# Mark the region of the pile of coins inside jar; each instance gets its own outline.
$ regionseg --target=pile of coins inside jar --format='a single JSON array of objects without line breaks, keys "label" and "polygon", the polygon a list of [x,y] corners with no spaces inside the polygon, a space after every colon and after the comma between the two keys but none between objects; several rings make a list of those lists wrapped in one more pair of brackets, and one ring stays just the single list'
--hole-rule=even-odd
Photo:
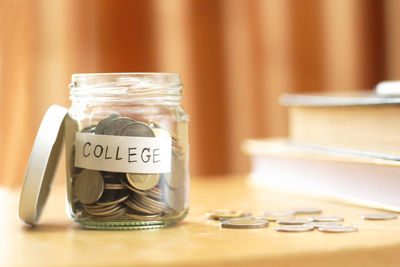
[{"label": "pile of coins inside jar", "polygon": [[[307,232],[317,229],[321,232],[330,233],[344,233],[355,232],[359,231],[358,227],[350,225],[343,225],[340,223],[344,221],[344,217],[340,216],[321,216],[322,210],[317,208],[304,208],[300,209],[297,209],[285,211],[267,211],[263,212],[257,217],[253,217],[251,212],[239,210],[225,209],[216,210],[206,213],[206,218],[213,220],[219,220],[221,228],[244,229],[251,229],[268,227],[271,222],[276,222],[275,230],[279,232]],[[367,214],[362,216],[362,219],[367,220],[381,221],[386,220],[392,220],[397,219],[397,215],[392,213],[378,213],[376,214]],[[308,217],[296,217],[296,215],[311,215]]]},{"label": "pile of coins inside jar", "polygon": [[121,220],[125,219],[145,221],[156,220],[165,216],[172,217],[185,208],[185,183],[186,171],[184,155],[176,135],[169,132],[154,121],[146,123],[140,122],[127,117],[122,117],[117,114],[113,114],[98,122],[97,125],[84,128],[81,132],[103,135],[149,137],[172,137],[171,173],[153,174],[127,173],[111,172],[76,168],[72,177],[72,188],[75,199],[73,206],[75,214],[79,217],[89,217],[96,221],[107,221],[115,219]]}]

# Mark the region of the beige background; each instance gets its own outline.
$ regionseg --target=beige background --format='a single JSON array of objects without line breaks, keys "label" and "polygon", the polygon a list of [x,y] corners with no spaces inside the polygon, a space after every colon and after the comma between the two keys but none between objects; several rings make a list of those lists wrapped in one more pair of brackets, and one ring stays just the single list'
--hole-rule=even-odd
[{"label": "beige background", "polygon": [[89,72],[178,72],[182,74],[184,86],[184,107],[191,116],[191,169],[193,174],[205,175],[244,172],[248,170],[247,158],[238,149],[243,138],[285,135],[286,131],[285,110],[279,106],[278,97],[283,92],[354,90],[373,87],[379,80],[400,78],[400,16],[400,1],[332,0],[323,1],[259,0],[250,1],[232,0],[153,0],[149,1],[65,0],[1,0],[0,8],[0,184],[17,186],[21,183],[30,151],[42,116],[51,103],[69,106],[67,86],[72,73]]}]

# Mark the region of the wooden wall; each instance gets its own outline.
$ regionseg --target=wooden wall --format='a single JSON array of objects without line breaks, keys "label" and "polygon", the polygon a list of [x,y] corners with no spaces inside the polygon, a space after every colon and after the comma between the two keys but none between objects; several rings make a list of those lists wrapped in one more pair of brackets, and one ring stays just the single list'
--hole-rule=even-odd
[{"label": "wooden wall", "polygon": [[302,1],[288,0],[152,0],[146,1],[116,0],[112,1],[102,0],[1,0],[0,8],[0,184],[17,186],[21,183],[28,158],[41,118],[51,104],[69,105],[67,85],[73,72],[178,72],[182,74],[184,86],[184,107],[191,116],[191,174],[202,175],[244,172],[248,170],[248,161],[238,148],[244,138],[286,135],[285,110],[279,106],[278,97],[285,92],[352,90],[371,88],[382,79],[400,79],[400,36],[399,1],[349,0],[306,0]]}]

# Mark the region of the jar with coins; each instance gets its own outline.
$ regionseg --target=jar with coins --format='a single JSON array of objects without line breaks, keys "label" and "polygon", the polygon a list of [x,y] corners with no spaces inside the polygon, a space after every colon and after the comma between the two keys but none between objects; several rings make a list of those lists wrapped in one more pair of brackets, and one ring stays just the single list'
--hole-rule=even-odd
[{"label": "jar with coins", "polygon": [[[62,122],[66,151],[67,213],[72,220],[81,224],[84,228],[101,229],[145,229],[166,227],[183,219],[188,212],[189,186],[188,128],[189,118],[181,106],[182,88],[179,74],[167,73],[105,73],[103,74],[73,74],[70,89],[70,97],[72,104]],[[24,210],[28,204],[22,205],[21,194],[20,217],[27,222],[33,221]],[[41,192],[41,196],[37,197],[35,218],[41,211],[40,199],[45,199],[48,192]],[[28,186],[27,176],[34,163],[33,154],[37,154],[33,149],[23,188]],[[41,125],[37,140],[43,127],[52,127],[50,118],[47,126]],[[44,171],[42,184],[49,179]]]}]

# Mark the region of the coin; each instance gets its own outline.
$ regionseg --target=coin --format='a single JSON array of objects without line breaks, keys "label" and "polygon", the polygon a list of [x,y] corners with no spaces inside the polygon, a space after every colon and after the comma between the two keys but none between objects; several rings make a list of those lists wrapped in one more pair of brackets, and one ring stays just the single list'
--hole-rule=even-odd
[{"label": "coin", "polygon": [[136,195],[135,198],[140,200],[146,204],[147,205],[155,207],[160,209],[164,209],[166,208],[166,204],[165,203],[154,199],[148,196],[138,195]]},{"label": "coin", "polygon": [[73,182],[73,188],[74,194],[81,203],[87,204],[91,204],[99,200],[103,193],[104,187],[104,182],[101,173],[98,171],[85,169],[79,173],[77,177]]},{"label": "coin", "polygon": [[221,222],[221,227],[225,228],[242,229],[248,229],[263,228],[268,226],[269,222],[266,220],[261,219],[243,218],[234,218],[232,219],[227,219]]},{"label": "coin", "polygon": [[111,190],[119,190],[126,189],[125,186],[124,186],[121,184],[110,184],[106,183],[105,185],[104,183],[104,189]]},{"label": "coin", "polygon": [[95,215],[90,215],[97,221],[107,221],[118,218],[124,215],[127,211],[127,209],[126,208],[122,208],[118,210],[111,214],[103,216]]},{"label": "coin", "polygon": [[85,127],[85,128],[81,130],[81,132],[86,133],[94,133],[95,131],[96,126],[92,125],[92,126]]},{"label": "coin", "polygon": [[118,212],[119,212],[120,208],[121,209],[123,208],[120,206],[115,206],[115,207],[107,209],[100,210],[90,209],[85,209],[90,215],[101,216],[110,216]]},{"label": "coin", "polygon": [[100,120],[96,126],[95,130],[95,134],[104,134],[104,131],[108,124],[114,119],[119,117],[119,115],[115,113],[110,115],[107,118]]},{"label": "coin", "polygon": [[174,210],[177,211],[179,211],[185,208],[186,198],[186,189],[184,186],[178,189],[171,189],[167,187],[165,191],[166,197],[166,201],[169,207]]},{"label": "coin", "polygon": [[294,209],[293,212],[297,215],[305,215],[314,214],[318,214],[322,213],[322,210],[317,208],[301,208],[297,209]]},{"label": "coin", "polygon": [[313,222],[308,224],[312,226],[315,228],[326,227],[324,226],[328,227],[331,227],[342,226],[342,224],[335,222]]},{"label": "coin", "polygon": [[240,210],[224,209],[218,209],[206,213],[206,217],[209,219],[219,220],[222,219],[234,218],[243,217],[244,215],[244,211]]},{"label": "coin", "polygon": [[260,213],[260,217],[270,221],[275,221],[281,219],[285,219],[293,217],[294,213],[294,211],[265,211]]},{"label": "coin", "polygon": [[[153,120],[150,120],[149,123],[150,127],[154,130],[158,129],[165,130],[166,132],[165,128],[160,125],[161,124]],[[170,137],[171,136],[173,140],[173,141],[177,141],[178,139],[178,137],[173,133],[171,133],[167,131]]]},{"label": "coin", "polygon": [[[118,203],[120,203],[126,200],[130,195],[129,193],[125,192],[125,190],[106,190],[108,191],[104,191],[103,195],[96,204],[100,206],[106,206]],[[113,191],[118,191],[115,193],[111,191]]]},{"label": "coin", "polygon": [[361,217],[365,220],[390,220],[397,219],[397,215],[392,213],[379,213],[377,214],[370,214],[364,215]]},{"label": "coin", "polygon": [[121,184],[127,188],[128,189],[138,194],[146,195],[146,193],[145,192],[135,188],[130,185],[129,182],[127,183],[123,180],[125,179],[120,178],[120,180]]},{"label": "coin", "polygon": [[281,219],[277,220],[277,223],[283,225],[300,225],[304,224],[311,223],[313,220],[309,218],[305,219],[301,218],[290,218],[286,219]]},{"label": "coin", "polygon": [[153,131],[156,137],[171,137],[171,135],[167,130],[160,128],[152,128]]},{"label": "coin", "polygon": [[154,212],[150,209],[148,207],[144,206],[135,200],[134,198],[130,197],[124,201],[124,204],[128,206],[130,208],[136,211],[147,214],[153,214],[156,212]]},{"label": "coin", "polygon": [[137,189],[142,190],[149,190],[156,186],[159,182],[160,176],[159,174],[141,174],[127,173],[126,176],[128,181],[130,185]]},{"label": "coin", "polygon": [[343,233],[354,232],[358,231],[358,228],[353,226],[333,226],[335,227],[328,226],[324,226],[326,227],[321,227],[317,229],[322,232],[335,233]]},{"label": "coin", "polygon": [[161,216],[162,214],[147,215],[143,215],[128,213],[126,213],[125,216],[126,216],[133,219],[143,221],[147,221],[154,220]]},{"label": "coin", "polygon": [[118,206],[120,204],[116,203],[118,204],[113,204],[106,206],[100,206],[95,204],[89,205],[82,204],[82,206],[86,211],[90,212],[94,211],[95,212],[100,212],[110,210]]},{"label": "coin", "polygon": [[315,216],[313,217],[309,217],[314,220],[312,221],[319,222],[336,222],[343,221],[344,219],[343,217],[339,216]]},{"label": "coin", "polygon": [[135,121],[135,120],[125,117],[119,117],[111,120],[107,125],[104,130],[104,134],[107,135],[118,135],[119,132],[125,125],[136,122]]},{"label": "coin", "polygon": [[186,173],[185,163],[183,158],[172,152],[171,173],[167,173],[163,174],[163,176],[169,187],[173,188],[174,189],[178,188],[184,184]]},{"label": "coin", "polygon": [[132,122],[122,126],[119,130],[118,133],[119,136],[131,136],[150,137],[155,137],[155,135],[153,131],[150,127],[143,123],[139,122]]},{"label": "coin", "polygon": [[307,225],[280,225],[275,227],[275,230],[279,232],[304,232],[311,231],[315,228],[314,227],[306,224]]},{"label": "coin", "polygon": [[163,194],[159,188],[155,187],[150,190],[145,191],[146,195],[148,195],[148,196],[153,198],[154,199],[159,200],[163,199]]}]

